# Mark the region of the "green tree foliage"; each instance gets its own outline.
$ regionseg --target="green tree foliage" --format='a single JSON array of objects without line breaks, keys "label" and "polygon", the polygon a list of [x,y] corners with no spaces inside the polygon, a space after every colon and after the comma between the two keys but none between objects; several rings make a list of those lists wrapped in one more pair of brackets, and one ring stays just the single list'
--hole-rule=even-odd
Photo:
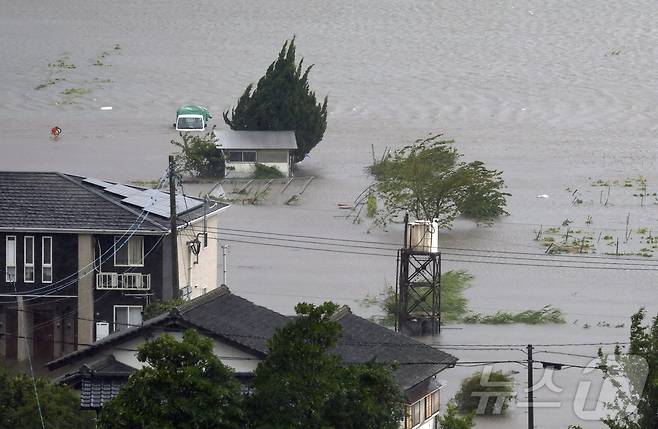
[{"label": "green tree foliage", "polygon": [[[26,374],[9,375],[0,366],[0,428],[42,429],[33,380]],[[36,378],[36,387],[44,420],[48,428],[61,429],[79,429],[95,427],[95,417],[93,412],[80,411],[79,397],[67,386],[53,384],[44,379]]]},{"label": "green tree foliage", "polygon": [[294,153],[293,162],[301,162],[322,139],[326,128],[327,112],[327,96],[321,104],[316,99],[315,93],[309,89],[308,77],[313,65],[303,69],[303,59],[297,66],[295,58],[295,38],[285,42],[276,61],[271,64],[266,73],[259,81],[254,91],[253,84],[249,84],[231,112],[224,112],[224,121],[234,130],[249,130],[264,131],[295,130],[298,148]]},{"label": "green tree foliage", "polygon": [[447,406],[446,412],[439,416],[439,424],[442,429],[470,429],[475,426],[474,419],[475,413],[469,413],[465,415],[460,415],[458,407],[454,403],[450,402]]},{"label": "green tree foliage", "polygon": [[[643,307],[631,317],[630,342],[627,354],[622,354],[618,346],[615,350],[615,359],[621,366],[616,369],[605,360],[601,368],[612,383],[619,388],[621,383],[614,377],[620,373],[627,379],[629,390],[619,389],[615,401],[607,406],[613,411],[613,415],[602,420],[611,429],[653,429],[658,428],[658,315],[654,317],[649,326],[645,325],[646,312]],[[603,359],[603,352],[599,349],[599,356]],[[631,405],[636,405],[634,411]]]},{"label": "green tree foliage", "polygon": [[182,150],[176,156],[176,160],[177,168],[194,176],[209,177],[223,177],[225,173],[225,162],[222,150],[215,145],[215,137],[213,133],[200,134],[180,133],[181,141],[173,140],[170,142]]},{"label": "green tree foliage", "polygon": [[172,309],[185,303],[186,301],[181,298],[174,298],[174,299],[163,301],[157,300],[152,302],[145,308],[143,316],[145,321],[147,320],[167,312]]},{"label": "green tree foliage", "polygon": [[[464,413],[474,413],[488,415],[497,414],[501,414],[508,408],[509,400],[513,393],[513,389],[514,381],[512,377],[499,371],[493,371],[489,373],[477,372],[463,381],[460,389],[454,399],[460,411]],[[488,392],[491,395],[485,396],[480,393]]]},{"label": "green tree foliage", "polygon": [[155,428],[178,429],[230,429],[243,427],[242,399],[239,386],[231,370],[222,364],[220,360],[214,355],[211,340],[201,336],[193,330],[188,330],[183,335],[182,341],[177,341],[172,335],[164,334],[140,347],[137,358],[148,365],[132,375],[127,383],[113,400],[105,405],[100,415],[99,425],[101,429]]},{"label": "green tree foliage", "polygon": [[403,399],[399,388],[391,373],[390,369],[379,363],[369,362],[364,364],[341,367],[338,373],[341,378],[339,391],[335,395],[327,404],[326,411],[326,416],[331,428],[352,429],[398,429],[403,415]]},{"label": "green tree foliage", "polygon": [[504,187],[502,172],[486,169],[481,161],[467,163],[460,160],[462,156],[452,145],[453,141],[441,140],[440,134],[423,139],[419,139],[413,144],[386,156],[383,160],[374,164],[370,169],[377,182],[375,189],[387,209],[382,218],[384,224],[391,216],[408,211],[417,219],[428,220],[437,219],[440,228],[450,228],[456,218],[460,215],[480,221],[487,221],[506,214],[506,197],[511,195],[502,191]]},{"label": "green tree foliage", "polygon": [[336,304],[328,303],[318,306],[303,303],[296,306],[298,317],[275,333],[268,343],[270,354],[256,369],[254,383],[254,393],[247,402],[252,427],[256,429],[346,428],[398,429],[402,415],[402,396],[389,368],[374,362],[365,364],[345,366],[339,356],[330,352],[341,334],[341,325],[330,317],[338,310]]}]

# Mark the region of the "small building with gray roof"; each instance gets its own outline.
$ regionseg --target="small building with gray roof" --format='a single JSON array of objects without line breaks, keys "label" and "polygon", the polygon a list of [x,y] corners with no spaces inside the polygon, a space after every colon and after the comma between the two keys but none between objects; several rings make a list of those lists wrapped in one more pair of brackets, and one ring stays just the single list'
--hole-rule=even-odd
[{"label": "small building with gray roof", "polygon": [[256,170],[256,164],[261,164],[268,167],[276,168],[284,176],[288,178],[291,174],[291,152],[297,149],[297,143],[294,131],[247,131],[221,130],[216,132],[216,144],[224,153],[226,169],[226,178],[232,178],[251,177]]}]

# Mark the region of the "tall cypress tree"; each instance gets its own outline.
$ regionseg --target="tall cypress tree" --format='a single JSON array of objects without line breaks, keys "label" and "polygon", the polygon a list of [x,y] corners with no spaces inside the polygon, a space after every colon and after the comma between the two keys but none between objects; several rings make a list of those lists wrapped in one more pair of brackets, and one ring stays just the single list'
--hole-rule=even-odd
[{"label": "tall cypress tree", "polygon": [[326,129],[327,109],[327,96],[322,103],[317,101],[315,93],[309,89],[308,77],[313,65],[303,69],[303,59],[296,66],[295,55],[295,38],[285,42],[276,61],[270,65],[265,75],[259,80],[256,88],[249,84],[239,99],[235,108],[223,113],[225,122],[234,130],[278,131],[283,130],[295,130],[298,148],[293,155],[293,162],[300,162],[321,140]]}]

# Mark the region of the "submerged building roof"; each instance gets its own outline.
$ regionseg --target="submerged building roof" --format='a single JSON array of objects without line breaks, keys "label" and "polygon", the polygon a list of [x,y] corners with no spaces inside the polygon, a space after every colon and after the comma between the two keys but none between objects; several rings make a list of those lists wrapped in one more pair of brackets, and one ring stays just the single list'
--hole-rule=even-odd
[{"label": "submerged building roof", "polygon": [[[0,231],[88,232],[122,232],[132,230],[141,233],[163,234],[169,232],[169,194],[162,191],[55,172],[0,172]],[[196,198],[177,196],[178,224],[180,228],[205,216],[211,216],[228,205],[217,202],[209,202]]]},{"label": "submerged building roof", "polygon": [[220,149],[232,149],[245,150],[250,149],[254,150],[265,149],[284,149],[293,150],[298,148],[294,131],[247,131],[225,130],[216,131],[217,138],[216,143]]}]

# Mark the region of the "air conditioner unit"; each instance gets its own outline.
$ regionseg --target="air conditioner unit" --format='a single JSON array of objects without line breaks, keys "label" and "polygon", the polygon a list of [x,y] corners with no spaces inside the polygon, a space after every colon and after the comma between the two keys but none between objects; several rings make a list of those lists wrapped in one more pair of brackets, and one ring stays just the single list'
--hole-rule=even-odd
[{"label": "air conditioner unit", "polygon": [[105,337],[109,335],[109,323],[107,322],[96,322],[96,341],[98,341]]}]

